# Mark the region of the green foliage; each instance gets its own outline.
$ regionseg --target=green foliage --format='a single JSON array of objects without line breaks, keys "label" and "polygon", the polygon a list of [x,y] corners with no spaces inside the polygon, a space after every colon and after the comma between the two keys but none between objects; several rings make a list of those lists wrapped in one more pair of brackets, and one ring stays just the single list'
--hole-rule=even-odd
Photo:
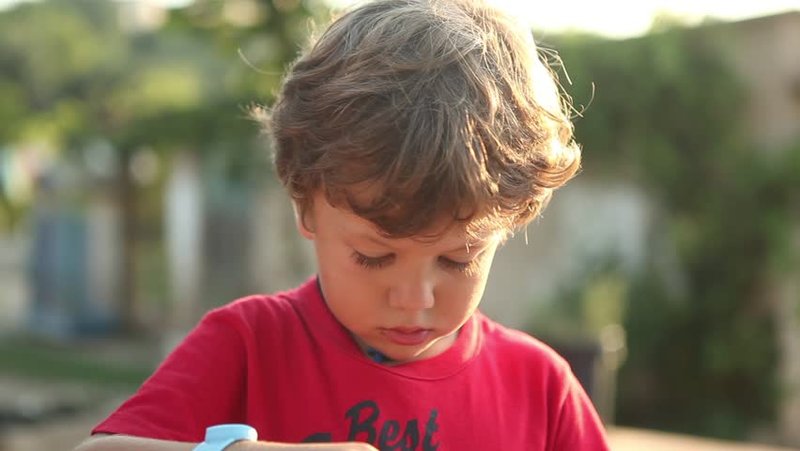
[{"label": "green foliage", "polygon": [[[132,32],[121,25],[119,5],[105,0],[50,0],[36,3],[24,3],[0,14],[0,90],[3,100],[0,110],[0,143],[12,143],[29,140],[32,135],[60,148],[78,147],[100,136],[112,141],[120,152],[128,152],[129,148],[154,145],[164,152],[191,147],[202,152],[206,144],[213,148],[220,141],[242,142],[242,126],[230,128],[232,119],[250,125],[243,110],[253,103],[269,101],[286,64],[293,58],[310,26],[305,23],[320,15],[323,8],[313,2],[240,0],[225,2],[199,0],[186,9],[170,11],[166,25],[153,31]],[[248,17],[247,27],[232,21],[233,3],[254,5],[261,13]],[[186,133],[192,129],[217,137],[210,143],[192,137],[197,133]],[[182,133],[176,133],[171,126],[152,127],[170,117],[167,123]],[[220,122],[211,121],[212,113]]]},{"label": "green foliage", "polygon": [[[117,155],[117,180],[127,185],[126,164],[137,149],[152,148],[166,161],[176,151],[225,156],[227,174],[233,183],[256,182],[269,172],[263,144],[256,139],[257,125],[248,118],[247,109],[255,103],[269,103],[286,65],[295,56],[313,22],[324,16],[327,10],[320,1],[267,0],[196,1],[187,8],[168,11],[165,24],[154,29],[139,29],[127,21],[136,16],[124,12],[122,3],[103,0],[50,0],[21,4],[0,13],[0,135],[0,148],[12,153],[32,142],[56,150],[56,158],[83,159],[82,150],[98,140],[111,143]],[[0,182],[0,230],[13,226],[29,198],[13,199]],[[121,190],[137,196],[136,190]]]},{"label": "green foliage", "polygon": [[[137,23],[142,17],[129,9],[140,3],[101,0],[46,0],[22,3],[0,13],[0,178],[9,166],[17,168],[22,160],[45,160],[30,171],[17,171],[27,177],[25,193],[0,179],[0,233],[23,226],[25,212],[36,202],[37,168],[52,167],[51,179],[72,181],[81,193],[81,208],[101,190],[107,192],[120,212],[119,290],[117,302],[122,327],[131,332],[137,325],[135,303],[140,301],[139,287],[150,297],[163,286],[137,286],[142,265],[150,262],[138,248],[144,240],[158,241],[162,238],[151,224],[161,222],[162,197],[151,195],[163,187],[164,177],[152,177],[150,183],[134,175],[135,162],[142,154],[154,155],[155,166],[170,167],[173,154],[188,152],[199,156],[201,164],[217,170],[210,176],[247,191],[271,174],[267,152],[247,109],[256,103],[269,103],[286,65],[294,56],[310,27],[306,23],[324,15],[327,8],[318,0],[197,0],[186,8],[166,11],[162,24]],[[98,143],[107,143],[111,153],[93,152]],[[77,178],[62,177],[66,167],[76,168]],[[57,189],[55,203],[62,202],[66,189]]]},{"label": "green foliage", "polygon": [[585,268],[574,279],[560,288],[555,296],[557,301],[536,311],[532,319],[532,329],[537,336],[550,337],[560,341],[595,342],[598,336],[606,326],[619,324],[623,321],[627,308],[630,286],[617,258],[603,257],[582,262]]},{"label": "green foliage", "polygon": [[[56,0],[47,3],[23,4],[0,15],[0,73],[8,89],[14,90],[16,126],[0,135],[0,142],[12,142],[28,136],[20,136],[19,130],[27,133],[47,123],[50,129],[58,132],[56,136],[47,136],[53,144],[60,145],[65,137],[92,131],[92,121],[86,119],[88,104],[98,103],[98,89],[120,76],[127,54],[124,37],[107,24],[115,23],[115,12],[108,2],[83,0],[75,2]],[[52,114],[56,109],[62,114]],[[31,121],[30,127],[23,125]]]},{"label": "green foliage", "polygon": [[139,386],[153,370],[153,363],[122,363],[119,355],[116,360],[71,348],[47,344],[20,338],[8,338],[0,343],[0,374],[24,378],[35,381],[72,381],[96,384],[102,386],[130,389]]},{"label": "green foliage", "polygon": [[790,259],[785,250],[792,221],[792,199],[798,199],[799,149],[791,149],[770,160],[743,134],[746,88],[728,65],[712,31],[672,30],[618,43],[580,36],[565,36],[556,43],[573,82],[572,95],[577,106],[592,104],[576,124],[577,139],[585,146],[585,173],[611,174],[639,181],[659,207],[660,215],[653,241],[666,241],[675,245],[684,287],[669,286],[657,262],[657,249],[651,249],[651,264],[629,288],[625,324],[628,334],[629,358],[620,373],[618,419],[621,423],[741,439],[751,427],[773,420],[777,401],[775,333],[769,307],[763,296],[765,276],[780,262]]}]

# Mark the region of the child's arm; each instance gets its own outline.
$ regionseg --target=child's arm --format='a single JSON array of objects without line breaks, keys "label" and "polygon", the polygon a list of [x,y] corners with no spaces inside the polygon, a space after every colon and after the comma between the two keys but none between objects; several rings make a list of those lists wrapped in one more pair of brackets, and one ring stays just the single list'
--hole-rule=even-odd
[{"label": "child's arm", "polygon": [[[78,446],[74,451],[191,451],[198,445],[194,443],[167,441],[120,435],[95,435]],[[241,441],[228,446],[224,451],[378,451],[373,447],[366,443],[353,442],[341,443],[311,444],[286,444],[270,442],[263,442]]]}]

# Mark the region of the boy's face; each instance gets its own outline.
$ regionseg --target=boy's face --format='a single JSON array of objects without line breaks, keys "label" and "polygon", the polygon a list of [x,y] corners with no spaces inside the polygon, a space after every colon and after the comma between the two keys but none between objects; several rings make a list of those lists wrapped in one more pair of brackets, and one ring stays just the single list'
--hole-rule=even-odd
[{"label": "boy's face", "polygon": [[483,294],[493,257],[500,242],[500,232],[475,241],[468,238],[455,226],[436,239],[417,240],[413,238],[387,239],[369,222],[348,211],[331,206],[322,195],[318,195],[306,215],[306,227],[298,220],[299,229],[303,235],[314,242],[323,292],[329,308],[340,323],[350,331],[362,347],[368,346],[376,349],[394,361],[403,362],[435,356],[450,347],[456,338],[456,333],[476,309]]}]

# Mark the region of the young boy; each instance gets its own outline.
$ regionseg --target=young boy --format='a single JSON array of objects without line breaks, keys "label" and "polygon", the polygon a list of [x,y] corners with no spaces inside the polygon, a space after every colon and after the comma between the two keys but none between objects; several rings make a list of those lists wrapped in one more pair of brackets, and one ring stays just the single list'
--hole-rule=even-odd
[{"label": "young boy", "polygon": [[[319,273],[297,289],[270,296],[251,296],[212,311],[131,398],[95,428],[80,450],[302,450],[608,450],[600,420],[565,361],[536,339],[496,324],[477,311],[495,252],[507,236],[540,214],[553,192],[576,173],[581,155],[572,139],[571,126],[550,73],[540,61],[529,32],[508,17],[477,0],[380,0],[358,7],[334,22],[290,70],[276,104],[263,118],[273,138],[277,170],[295,205],[298,230],[314,243]],[[202,445],[207,427],[229,423],[250,425],[213,428]]]}]

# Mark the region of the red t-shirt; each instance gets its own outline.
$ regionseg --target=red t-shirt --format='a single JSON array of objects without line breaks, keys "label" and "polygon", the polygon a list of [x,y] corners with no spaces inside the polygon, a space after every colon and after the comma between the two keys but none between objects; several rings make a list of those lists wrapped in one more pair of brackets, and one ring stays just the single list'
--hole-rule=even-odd
[{"label": "red t-shirt", "polygon": [[135,394],[92,431],[189,442],[202,442],[206,426],[224,423],[246,423],[256,428],[262,441],[291,442],[366,441],[383,450],[416,450],[461,451],[608,450],[603,427],[589,400],[564,360],[547,346],[522,332],[507,329],[477,312],[464,326],[453,346],[436,357],[389,367],[371,361],[329,311],[314,278],[294,290],[270,296],[250,296],[210,312]]}]

